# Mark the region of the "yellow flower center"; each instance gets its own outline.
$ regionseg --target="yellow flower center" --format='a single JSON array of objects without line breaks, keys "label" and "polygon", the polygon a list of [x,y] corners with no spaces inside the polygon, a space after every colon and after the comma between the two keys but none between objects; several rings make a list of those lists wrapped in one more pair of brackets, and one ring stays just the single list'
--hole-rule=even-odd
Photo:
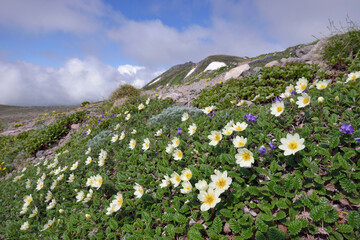
[{"label": "yellow flower center", "polygon": [[140,189],[138,190],[141,195],[143,192],[143,191],[144,190]]},{"label": "yellow flower center", "polygon": [[191,190],[191,187],[189,186],[186,187],[187,190]]},{"label": "yellow flower center", "polygon": [[191,178],[192,174],[188,172],[187,174],[186,172],[186,178],[189,179]]},{"label": "yellow flower center", "polygon": [[309,98],[305,97],[303,100],[303,104],[305,104],[309,103]]},{"label": "yellow flower center", "polygon": [[244,142],[240,142],[239,141],[238,146],[244,146],[246,144]]},{"label": "yellow flower center", "polygon": [[209,204],[207,205],[211,205],[215,200],[215,199],[214,195],[206,194],[204,201],[204,203]]},{"label": "yellow flower center", "polygon": [[146,148],[149,148],[149,143],[147,141],[145,144]]},{"label": "yellow flower center", "polygon": [[289,88],[289,89],[290,94],[293,90],[294,92],[294,88],[290,87],[292,88]]},{"label": "yellow flower center", "polygon": [[181,181],[181,178],[178,176],[176,176],[176,181],[179,182]]},{"label": "yellow flower center", "polygon": [[251,155],[247,152],[246,152],[242,154],[242,157],[244,161],[249,161],[251,159]]},{"label": "yellow flower center", "polygon": [[281,112],[283,109],[283,107],[279,106],[276,108],[277,112]]},{"label": "yellow flower center", "polygon": [[326,88],[326,86],[327,85],[323,84],[322,85],[321,84],[319,88],[322,89]]},{"label": "yellow flower center", "polygon": [[298,148],[298,143],[294,141],[291,141],[288,145],[288,147],[292,150],[294,150]]},{"label": "yellow flower center", "polygon": [[175,143],[175,145],[179,145],[179,140],[176,140]]},{"label": "yellow flower center", "polygon": [[356,79],[356,75],[354,73],[351,77],[351,79],[354,79],[352,80]]},{"label": "yellow flower center", "polygon": [[300,88],[302,91],[305,90],[306,86],[306,84],[302,83],[300,84]]},{"label": "yellow flower center", "polygon": [[243,128],[240,126],[236,126],[236,130],[239,131],[241,131]]},{"label": "yellow flower center", "polygon": [[223,188],[226,184],[226,182],[224,178],[220,178],[217,182],[216,184],[219,188]]},{"label": "yellow flower center", "polygon": [[214,141],[218,142],[219,140],[220,142],[220,135],[218,134],[217,133],[214,137]]},{"label": "yellow flower center", "polygon": [[117,204],[118,206],[122,205],[123,199],[121,198],[120,197],[117,201]]},{"label": "yellow flower center", "polygon": [[177,157],[180,158],[182,157],[182,152],[178,151],[177,153]]}]

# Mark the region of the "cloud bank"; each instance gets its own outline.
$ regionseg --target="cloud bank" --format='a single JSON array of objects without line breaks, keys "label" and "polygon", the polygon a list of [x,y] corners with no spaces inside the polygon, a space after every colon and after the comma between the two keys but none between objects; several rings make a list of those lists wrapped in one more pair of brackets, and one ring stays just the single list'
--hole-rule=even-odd
[{"label": "cloud bank", "polygon": [[128,83],[137,87],[141,87],[159,74],[159,70],[155,69],[151,69],[139,66],[133,66],[129,65],[121,66],[117,69],[102,63],[98,60],[94,58],[82,60],[75,58],[67,61],[63,67],[57,69],[44,67],[25,62],[17,62],[13,63],[7,62],[0,62],[0,104],[28,106],[67,105],[79,104],[83,101],[98,101],[108,98],[109,94],[121,84]]}]

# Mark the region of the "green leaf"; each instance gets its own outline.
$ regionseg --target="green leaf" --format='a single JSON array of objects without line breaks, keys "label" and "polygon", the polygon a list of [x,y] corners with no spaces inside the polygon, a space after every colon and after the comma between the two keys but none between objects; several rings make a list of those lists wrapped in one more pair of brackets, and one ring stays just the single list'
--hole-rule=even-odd
[{"label": "green leaf", "polygon": [[317,151],[318,153],[324,156],[329,157],[330,157],[330,153],[329,150],[319,147],[318,146]]},{"label": "green leaf", "polygon": [[121,229],[125,232],[127,232],[132,233],[135,229],[132,225],[128,224],[124,224],[124,225]]},{"label": "green leaf", "polygon": [[289,227],[288,225],[288,230],[289,230],[291,235],[295,235],[299,234],[302,228],[302,223],[300,219],[297,219],[297,220],[290,222]]},{"label": "green leaf", "polygon": [[348,214],[347,219],[348,225],[349,223],[352,227],[356,228],[359,228],[360,226],[360,214],[356,211],[350,211]]},{"label": "green leaf", "polygon": [[238,223],[235,219],[231,218],[233,219],[230,219],[229,224],[231,229],[234,235],[235,234],[236,234],[240,232],[241,231],[241,227],[239,223],[239,221]]},{"label": "green leaf", "polygon": [[351,225],[345,224],[337,224],[336,222],[336,226],[338,227],[338,232],[343,233],[349,233],[353,232],[353,227]]},{"label": "green leaf", "polygon": [[268,227],[268,225],[264,223],[265,222],[260,219],[257,219],[255,223],[255,225],[261,232],[265,233],[267,231]]},{"label": "green leaf", "polygon": [[255,235],[256,239],[257,240],[267,240],[267,239],[264,234],[260,231],[257,231]]},{"label": "green leaf", "polygon": [[284,188],[278,185],[275,185],[273,188],[274,192],[279,195],[281,196],[285,196],[285,192]]},{"label": "green leaf", "polygon": [[269,239],[274,240],[283,240],[285,238],[284,233],[284,232],[279,229],[275,227],[270,227],[268,231],[268,235]]},{"label": "green leaf", "polygon": [[316,206],[311,209],[310,215],[314,222],[316,222],[320,221],[320,219],[324,217],[324,210],[323,206]]},{"label": "green leaf", "polygon": [[329,119],[329,123],[333,124],[337,122],[338,120],[338,115],[336,114],[332,114]]},{"label": "green leaf", "polygon": [[175,235],[175,228],[173,224],[168,224],[166,228],[165,227],[166,232],[170,235],[168,236],[174,237]]},{"label": "green leaf", "polygon": [[233,215],[231,210],[225,209],[221,209],[220,211],[221,215],[228,218],[232,218]]},{"label": "green leaf", "polygon": [[301,178],[297,176],[295,176],[293,180],[294,184],[294,188],[297,190],[301,189],[303,184]]},{"label": "green leaf", "polygon": [[356,192],[356,187],[355,183],[351,180],[347,178],[343,178],[345,179],[341,179],[340,182],[341,187],[348,193]]},{"label": "green leaf", "polygon": [[217,233],[220,233],[222,231],[222,227],[223,227],[221,218],[218,215],[213,221],[212,225],[212,229]]},{"label": "green leaf", "polygon": [[116,220],[112,218],[112,219],[109,220],[109,225],[111,229],[116,230],[118,228],[118,224]]},{"label": "green leaf", "polygon": [[281,211],[277,212],[275,219],[278,220],[280,220],[286,217],[286,213],[284,211]]},{"label": "green leaf", "polygon": [[315,161],[312,161],[310,164],[309,169],[310,167],[311,172],[316,174],[317,172],[318,174],[318,166]]},{"label": "green leaf", "polygon": [[183,215],[177,212],[177,213],[174,214],[174,220],[179,223],[184,223],[188,222],[188,219]]},{"label": "green leaf", "polygon": [[327,212],[329,213],[325,213],[324,220],[325,222],[329,223],[333,223],[337,221],[338,217],[338,213],[336,209],[334,208],[333,208],[329,211]]},{"label": "green leaf", "polygon": [[329,147],[332,149],[338,146],[340,142],[340,138],[336,136],[337,137],[332,137],[330,140]]},{"label": "green leaf", "polygon": [[199,231],[194,229],[191,229],[189,230],[187,235],[189,239],[200,240],[204,239],[203,238],[202,235]]}]

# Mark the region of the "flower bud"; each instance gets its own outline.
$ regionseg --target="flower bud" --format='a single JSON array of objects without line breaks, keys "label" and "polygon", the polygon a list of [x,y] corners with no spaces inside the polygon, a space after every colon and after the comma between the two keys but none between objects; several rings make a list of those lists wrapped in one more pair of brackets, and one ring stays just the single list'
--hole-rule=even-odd
[{"label": "flower bud", "polygon": [[73,190],[77,193],[78,191],[78,189]]},{"label": "flower bud", "polygon": [[61,214],[63,214],[65,212],[64,209],[60,209],[59,212]]},{"label": "flower bud", "polygon": [[339,101],[339,96],[335,96],[335,101]]},{"label": "flower bud", "polygon": [[292,98],[290,98],[290,103],[293,104],[295,103],[295,100]]},{"label": "flower bud", "polygon": [[91,215],[89,214],[85,214],[86,219],[90,220],[91,219]]},{"label": "flower bud", "polygon": [[319,104],[322,104],[324,102],[324,98],[323,97],[319,97],[317,101],[318,101]]}]

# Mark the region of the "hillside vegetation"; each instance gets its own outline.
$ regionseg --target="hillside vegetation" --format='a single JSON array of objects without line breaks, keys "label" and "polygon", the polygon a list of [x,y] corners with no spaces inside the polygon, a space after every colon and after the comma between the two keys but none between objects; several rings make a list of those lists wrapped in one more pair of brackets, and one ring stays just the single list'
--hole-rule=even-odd
[{"label": "hillside vegetation", "polygon": [[[255,239],[357,239],[360,235],[359,191],[360,185],[360,70],[357,66],[359,48],[355,45],[343,68],[331,73],[319,70],[316,65],[296,64],[263,69],[260,74],[240,80],[234,79],[203,92],[196,101],[196,105],[202,109],[178,107],[168,99],[141,98],[110,110],[110,104],[102,105],[103,115],[90,119],[87,126],[72,135],[71,140],[56,150],[55,156],[49,160],[39,160],[0,181],[0,217],[0,238],[5,239]],[[1,164],[11,166],[17,154],[6,153],[6,149],[13,148],[15,142],[8,142],[0,137],[2,153],[8,155]],[[32,133],[31,141],[41,141],[49,130]],[[55,123],[66,127],[74,118],[69,116]],[[85,121],[87,112],[77,113],[78,121]],[[254,104],[248,106],[241,100],[253,100]],[[20,141],[29,141],[28,135]],[[56,140],[61,134],[55,134]],[[1,174],[7,173],[6,168]]]}]

